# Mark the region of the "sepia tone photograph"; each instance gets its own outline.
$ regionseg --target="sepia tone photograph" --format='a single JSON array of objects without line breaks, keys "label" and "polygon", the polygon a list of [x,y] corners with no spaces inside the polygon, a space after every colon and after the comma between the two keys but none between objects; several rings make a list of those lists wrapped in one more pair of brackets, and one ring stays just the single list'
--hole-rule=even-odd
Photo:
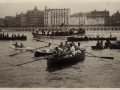
[{"label": "sepia tone photograph", "polygon": [[120,0],[88,0],[27,0],[0,0],[0,88],[120,88],[120,26]]}]

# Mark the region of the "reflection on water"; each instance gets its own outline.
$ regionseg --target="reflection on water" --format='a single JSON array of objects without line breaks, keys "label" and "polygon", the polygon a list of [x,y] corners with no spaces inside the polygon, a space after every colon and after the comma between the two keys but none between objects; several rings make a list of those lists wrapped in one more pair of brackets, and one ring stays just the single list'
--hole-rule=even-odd
[{"label": "reflection on water", "polygon": [[[114,60],[102,58],[92,57],[86,57],[91,55],[86,53],[86,56],[84,61],[83,62],[79,62],[73,65],[70,65],[65,67],[61,67],[54,69],[47,69],[47,63],[46,59],[39,60],[31,63],[25,64],[20,67],[18,66],[13,66],[19,64],[20,64],[34,60],[34,52],[27,52],[11,57],[8,55],[20,52],[19,50],[14,50],[11,46],[15,41],[0,41],[1,45],[0,46],[0,87],[74,87],[79,88],[88,87],[104,87],[102,88],[109,87],[120,87],[120,77],[119,79],[120,71],[120,50],[109,49],[99,50],[91,50],[91,47],[89,46],[96,45],[96,41],[83,41],[79,43],[81,43],[81,47],[86,47],[86,51],[95,55],[98,56],[114,57]],[[45,46],[49,44],[47,43],[36,41],[34,40],[32,34],[29,32],[23,32],[25,33],[23,34],[28,36],[28,40],[26,41],[17,41],[20,45],[21,42],[26,46],[35,48]],[[63,42],[65,42],[65,40],[57,39],[45,39],[45,38],[41,41],[50,42],[56,44],[60,44],[61,40]],[[113,33],[112,32],[113,36],[118,36],[116,37],[120,38],[120,33]],[[98,32],[101,34],[105,34],[105,36],[109,36],[109,33],[102,33]],[[90,32],[87,34],[96,34],[96,32]],[[12,34],[13,32],[9,32],[9,34]],[[14,33],[18,34],[18,32],[15,32]],[[19,32],[21,34],[22,36],[22,32]],[[105,43],[105,42],[106,41],[102,42]],[[53,47],[55,46],[54,44]]]}]

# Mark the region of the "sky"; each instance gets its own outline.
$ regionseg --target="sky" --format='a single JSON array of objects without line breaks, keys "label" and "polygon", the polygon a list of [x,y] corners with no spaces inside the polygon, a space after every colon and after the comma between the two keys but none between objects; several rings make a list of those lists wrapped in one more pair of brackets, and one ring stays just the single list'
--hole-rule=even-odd
[{"label": "sky", "polygon": [[44,10],[46,5],[48,9],[49,8],[54,9],[61,8],[61,9],[64,8],[70,8],[71,14],[72,15],[73,13],[84,12],[90,12],[95,10],[99,11],[103,11],[106,10],[110,12],[110,16],[114,13],[116,13],[118,9],[120,12],[120,0],[0,0],[0,18],[4,18],[6,16],[16,16],[16,13],[20,14],[21,12],[25,13],[29,10],[33,10],[36,5],[39,11],[40,10]]}]

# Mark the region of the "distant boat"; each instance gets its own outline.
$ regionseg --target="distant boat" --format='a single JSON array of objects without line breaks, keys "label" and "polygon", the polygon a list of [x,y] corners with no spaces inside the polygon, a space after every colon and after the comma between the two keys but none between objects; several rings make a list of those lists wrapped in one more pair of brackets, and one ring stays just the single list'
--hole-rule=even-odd
[{"label": "distant boat", "polygon": [[81,35],[85,34],[85,30],[83,29],[79,29],[81,30],[77,30],[79,31],[75,33],[68,33],[64,31],[58,33],[58,32],[53,33],[55,34],[47,34],[43,35],[45,34],[40,34],[33,32],[32,31],[32,35],[36,38],[42,38],[40,37],[45,38],[49,37],[47,38],[51,37],[65,37],[77,35]]}]

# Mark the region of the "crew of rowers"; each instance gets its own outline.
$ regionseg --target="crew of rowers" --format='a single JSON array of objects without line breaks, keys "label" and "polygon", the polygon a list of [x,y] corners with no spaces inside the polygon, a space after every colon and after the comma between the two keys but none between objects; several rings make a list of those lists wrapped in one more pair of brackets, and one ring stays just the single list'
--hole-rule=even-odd
[{"label": "crew of rowers", "polygon": [[16,47],[14,48],[24,48],[25,47],[22,42],[19,46],[17,42],[14,43],[16,44],[12,44]]},{"label": "crew of rowers", "polygon": [[[80,30],[76,31],[72,30],[60,31],[56,30],[58,31],[47,31],[43,30],[41,31],[42,35],[48,35],[46,36],[53,35],[73,35],[77,33],[81,33],[81,31]],[[38,31],[39,30],[36,30],[36,34],[39,34]],[[34,32],[34,31],[33,30],[33,32]]]},{"label": "crew of rowers", "polygon": [[[96,46],[100,46],[103,47],[103,41],[97,41],[97,42]],[[111,43],[109,39],[107,39],[104,46],[105,46],[109,47],[110,43]]]},{"label": "crew of rowers", "polygon": [[[9,38],[9,34],[8,33],[6,34],[3,33],[5,32],[1,33],[0,32],[0,37],[5,38],[7,38],[5,37]],[[13,38],[16,37],[24,37],[24,34],[23,34],[20,36],[20,34],[17,35],[13,33],[12,36]]]},{"label": "crew of rowers", "polygon": [[67,57],[71,57],[77,54],[79,54],[85,50],[81,49],[80,44],[79,42],[78,45],[74,45],[76,44],[73,42],[69,44],[68,43],[66,40],[64,46],[62,41],[59,46],[54,48],[54,50],[52,47],[50,42],[49,45],[48,45],[50,50],[48,51],[55,53],[53,54],[61,55],[65,55]]}]

